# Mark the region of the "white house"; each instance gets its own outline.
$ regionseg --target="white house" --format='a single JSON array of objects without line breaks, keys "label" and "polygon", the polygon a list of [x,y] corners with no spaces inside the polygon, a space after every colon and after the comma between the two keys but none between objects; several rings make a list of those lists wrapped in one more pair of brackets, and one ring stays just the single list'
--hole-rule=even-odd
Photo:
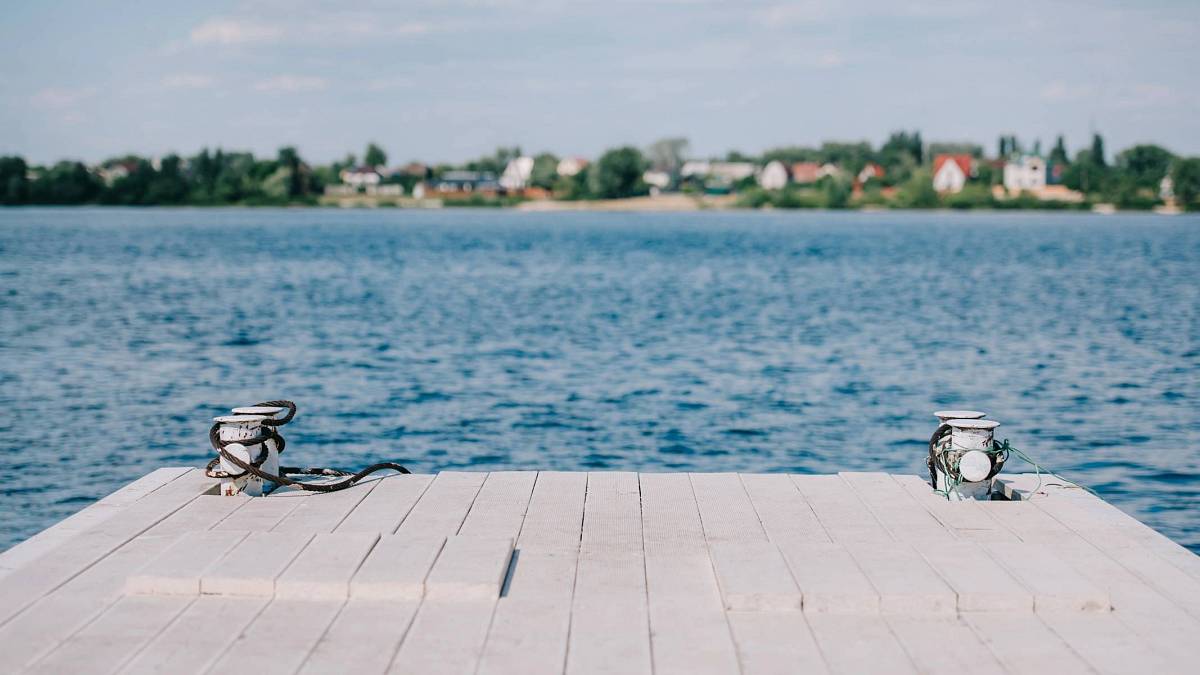
[{"label": "white house", "polygon": [[757,179],[760,186],[766,190],[778,190],[783,188],[788,184],[789,174],[787,167],[781,161],[775,160],[768,163],[759,174]]},{"label": "white house", "polygon": [[588,160],[581,157],[564,157],[559,162],[555,170],[559,176],[570,177],[577,175],[589,164]]},{"label": "white house", "polygon": [[972,159],[969,155],[961,154],[940,154],[935,157],[934,164],[934,172],[932,182],[934,189],[938,192],[949,192],[956,193],[961,191],[972,172]]},{"label": "white house", "polygon": [[374,186],[380,183],[382,177],[375,167],[365,166],[344,169],[339,173],[339,177],[342,183],[353,186],[357,188],[368,186]]},{"label": "white house", "polygon": [[500,186],[507,190],[521,190],[528,186],[534,164],[534,158],[527,156],[520,156],[510,161],[499,179]]},{"label": "white house", "polygon": [[662,171],[648,170],[643,173],[643,182],[652,187],[661,190],[668,188],[671,182],[671,177],[669,173]]},{"label": "white house", "polygon": [[1008,192],[1015,193],[1023,191],[1031,191],[1036,192],[1046,188],[1047,166],[1044,159],[1035,155],[1022,155],[1016,159],[1006,162],[1003,169],[1003,184]]}]

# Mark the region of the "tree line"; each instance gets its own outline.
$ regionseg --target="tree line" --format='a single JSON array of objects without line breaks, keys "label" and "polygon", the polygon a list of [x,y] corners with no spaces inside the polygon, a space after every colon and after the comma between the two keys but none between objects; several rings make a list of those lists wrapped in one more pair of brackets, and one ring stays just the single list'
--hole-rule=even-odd
[{"label": "tree line", "polygon": [[[827,142],[815,147],[783,146],[751,156],[734,150],[713,159],[764,164],[777,160],[787,164],[813,162],[838,166],[840,172],[809,186],[792,186],[772,193],[758,189],[752,177],[731,186],[745,206],[820,207],[836,208],[877,203],[903,207],[1048,206],[1019,198],[999,204],[991,197],[991,186],[1001,183],[1003,160],[1026,153],[1044,155],[1061,185],[1085,194],[1085,203],[1108,202],[1123,208],[1148,208],[1161,202],[1159,190],[1163,176],[1171,176],[1176,201],[1185,208],[1200,208],[1200,158],[1179,156],[1158,145],[1142,144],[1117,152],[1109,162],[1101,135],[1071,157],[1061,135],[1047,153],[1038,140],[1028,147],[1012,134],[999,137],[994,158],[988,158],[979,144],[925,142],[918,131],[898,131],[877,147],[868,142]],[[205,149],[190,158],[172,154],[157,160],[131,155],[113,158],[95,167],[68,160],[37,167],[16,156],[0,157],[0,205],[71,205],[82,204],[141,205],[261,205],[316,204],[326,185],[338,184],[341,170],[359,165],[355,155],[321,166],[304,161],[295,147],[283,147],[271,158],[255,157],[252,153]],[[645,195],[651,189],[642,178],[649,169],[669,177],[669,189],[690,192],[705,190],[704,183],[679,175],[689,150],[686,138],[665,138],[643,149],[631,145],[610,149],[576,175],[558,175],[559,157],[549,152],[535,155],[529,184],[562,199],[609,199]],[[494,153],[460,164],[420,165],[421,171],[385,172],[384,182],[400,182],[409,190],[419,181],[432,180],[455,168],[500,175],[511,160],[522,155],[520,147],[501,147]],[[937,196],[931,185],[933,158],[942,153],[968,154],[975,159],[976,174],[962,194]],[[364,165],[385,167],[388,153],[372,142],[363,155]],[[883,167],[883,175],[862,186],[854,186],[854,176],[869,163]]]}]

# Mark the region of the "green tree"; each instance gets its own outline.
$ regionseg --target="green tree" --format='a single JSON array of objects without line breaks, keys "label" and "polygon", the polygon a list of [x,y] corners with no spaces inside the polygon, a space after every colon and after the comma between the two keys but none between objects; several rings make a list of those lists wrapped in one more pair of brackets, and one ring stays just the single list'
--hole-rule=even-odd
[{"label": "green tree", "polygon": [[16,156],[0,157],[0,204],[9,205],[14,205],[26,203],[29,197],[29,187],[27,175],[28,167],[23,158]]},{"label": "green tree", "polygon": [[1171,152],[1159,146],[1150,144],[1132,146],[1116,155],[1114,165],[1121,182],[1128,182],[1136,188],[1148,188],[1156,191],[1161,180],[1168,172],[1175,157]]},{"label": "green tree", "polygon": [[1094,132],[1091,146],[1090,161],[1094,166],[1103,167],[1107,166],[1105,157],[1104,142],[1102,136]]},{"label": "green tree", "polygon": [[1057,136],[1056,142],[1049,155],[1048,159],[1050,163],[1064,165],[1070,164],[1065,144],[1064,138],[1061,134]]},{"label": "green tree", "polygon": [[1184,208],[1191,209],[1197,208],[1197,201],[1200,197],[1200,156],[1179,160],[1174,164],[1172,173],[1173,187],[1176,199]]},{"label": "green tree", "polygon": [[646,162],[639,150],[631,145],[606,151],[588,172],[588,186],[591,194],[599,198],[623,198],[646,193],[646,187],[642,180],[642,175],[646,168]]},{"label": "green tree", "polygon": [[365,165],[372,167],[386,166],[387,162],[387,153],[380,147],[373,142],[368,144],[364,156],[364,161]]},{"label": "green tree", "polygon": [[101,192],[103,185],[99,178],[90,172],[85,165],[79,162],[61,161],[39,175],[30,187],[30,202],[38,204],[73,205],[91,202],[97,199]]},{"label": "green tree", "polygon": [[913,173],[912,177],[900,188],[897,200],[899,205],[911,208],[933,208],[939,205],[939,197],[932,184],[932,173],[927,169],[922,169]]}]

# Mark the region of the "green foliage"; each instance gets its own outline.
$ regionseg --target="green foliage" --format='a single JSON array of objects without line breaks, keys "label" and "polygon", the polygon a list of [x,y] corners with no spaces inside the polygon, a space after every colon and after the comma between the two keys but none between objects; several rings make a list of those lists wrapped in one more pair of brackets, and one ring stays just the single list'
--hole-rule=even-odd
[{"label": "green foliage", "polygon": [[959,192],[946,195],[944,200],[945,206],[955,209],[991,208],[995,203],[988,183],[969,183]]},{"label": "green foliage", "polygon": [[1115,158],[1115,168],[1120,175],[1123,183],[1126,182],[1136,188],[1147,188],[1157,191],[1160,181],[1169,171],[1175,156],[1167,150],[1157,145],[1143,144],[1131,147],[1117,154]]},{"label": "green foliage", "polygon": [[1069,164],[1069,160],[1066,149],[1064,137],[1058,134],[1055,145],[1050,152],[1048,159],[1051,164],[1065,165]]},{"label": "green foliage", "polygon": [[674,176],[678,173],[686,157],[689,146],[688,139],[681,137],[659,139],[647,148],[646,156],[651,168],[662,171]]},{"label": "green foliage", "polygon": [[368,144],[364,156],[364,164],[373,167],[386,166],[387,162],[387,153],[380,147],[373,142]]},{"label": "green foliage", "polygon": [[639,150],[631,145],[606,151],[588,172],[588,191],[595,197],[605,199],[624,198],[647,193],[647,189],[641,178],[646,168],[646,162]]},{"label": "green foliage", "polygon": [[499,175],[504,171],[510,161],[522,155],[520,147],[515,146],[511,147],[499,147],[492,156],[485,156],[465,164],[464,169],[475,171],[489,172]]},{"label": "green foliage", "polygon": [[1172,173],[1173,187],[1177,201],[1182,207],[1190,210],[1200,207],[1197,202],[1200,197],[1200,156],[1180,160],[1175,163]]},{"label": "green foliage", "polygon": [[935,157],[940,154],[966,154],[978,159],[983,157],[983,147],[977,144],[968,142],[930,142],[928,149],[928,157]]},{"label": "green foliage", "polygon": [[798,146],[789,146],[770,149],[764,152],[761,159],[764,163],[777,160],[782,162],[786,165],[790,165],[798,162],[819,162],[823,161],[822,154],[818,149]]},{"label": "green foliage", "polygon": [[62,161],[40,174],[30,187],[30,201],[34,203],[63,205],[84,203],[94,201],[102,189],[102,183],[99,178],[90,172],[85,165],[79,162]]},{"label": "green foliage", "polygon": [[901,187],[897,196],[897,204],[904,207],[913,208],[934,208],[940,205],[939,197],[932,184],[932,176],[931,171],[923,169],[913,173],[909,180]]},{"label": "green foliage", "polygon": [[27,202],[29,197],[29,186],[27,176],[28,167],[22,157],[10,156],[0,157],[0,204],[9,205],[19,205]]}]

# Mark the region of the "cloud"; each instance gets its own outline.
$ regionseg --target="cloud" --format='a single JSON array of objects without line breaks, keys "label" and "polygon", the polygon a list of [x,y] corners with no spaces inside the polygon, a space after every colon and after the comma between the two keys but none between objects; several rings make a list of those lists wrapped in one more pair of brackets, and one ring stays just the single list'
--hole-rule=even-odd
[{"label": "cloud", "polygon": [[60,109],[69,108],[93,96],[97,91],[96,87],[89,86],[80,88],[67,88],[51,87],[40,90],[31,97],[31,103],[38,108],[51,109]]},{"label": "cloud", "polygon": [[270,25],[250,20],[242,19],[215,18],[204,22],[191,31],[190,38],[192,43],[201,45],[210,44],[232,45],[243,44],[256,44],[276,41],[284,36],[284,29],[278,25]]},{"label": "cloud", "polygon": [[216,83],[216,79],[208,75],[196,74],[180,73],[166,76],[162,81],[162,85],[167,88],[178,89],[203,89],[211,87]]},{"label": "cloud", "polygon": [[282,75],[260,81],[254,85],[254,90],[265,92],[300,92],[319,91],[325,89],[329,83],[324,78],[313,76],[287,75]]}]

